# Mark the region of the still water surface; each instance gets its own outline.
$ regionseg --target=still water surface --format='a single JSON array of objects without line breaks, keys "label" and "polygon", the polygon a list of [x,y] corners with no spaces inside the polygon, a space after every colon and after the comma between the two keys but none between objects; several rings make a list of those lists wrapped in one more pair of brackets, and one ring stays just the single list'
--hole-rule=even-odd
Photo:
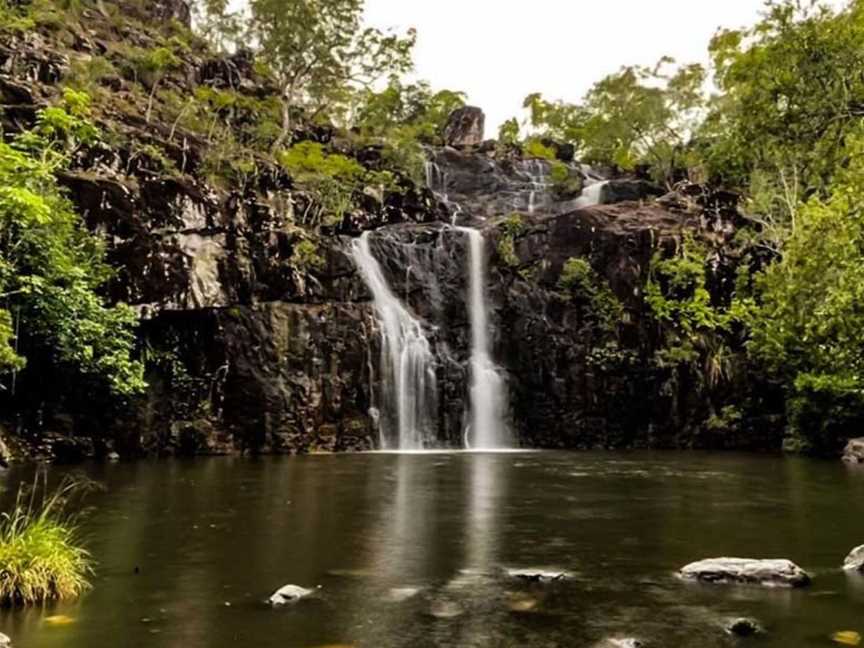
[{"label": "still water surface", "polygon": [[[224,459],[92,466],[87,474],[105,484],[106,491],[92,496],[85,526],[98,567],[94,589],[76,604],[0,615],[0,630],[11,636],[17,648],[260,647],[355,646],[359,647],[590,646],[606,637],[639,637],[654,646],[704,647],[745,645],[724,635],[721,627],[728,617],[754,616],[769,630],[754,646],[830,646],[829,634],[839,630],[864,631],[864,579],[838,570],[847,551],[864,542],[864,472],[833,463],[739,455],[526,453],[320,456],[252,460]],[[691,560],[725,555],[792,558],[815,576],[813,587],[801,592],[689,585],[675,579],[674,571]],[[272,609],[263,602],[275,589],[287,583],[321,588],[317,596],[290,607]],[[523,583],[503,570],[524,568],[568,572],[569,578],[550,585]],[[23,468],[4,475],[6,490],[28,476]],[[53,614],[70,616],[74,622],[58,626],[44,620]]]}]

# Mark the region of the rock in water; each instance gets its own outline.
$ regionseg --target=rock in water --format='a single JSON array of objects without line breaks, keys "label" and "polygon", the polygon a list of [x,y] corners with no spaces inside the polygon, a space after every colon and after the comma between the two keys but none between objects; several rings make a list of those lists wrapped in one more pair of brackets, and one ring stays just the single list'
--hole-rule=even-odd
[{"label": "rock in water", "polygon": [[0,648],[7,648],[11,647],[12,643],[11,638],[4,634],[0,632]]},{"label": "rock in water", "polygon": [[846,558],[844,562],[843,569],[847,571],[857,571],[864,572],[864,545],[861,545],[852,550]]},{"label": "rock in water", "polygon": [[844,450],[843,456],[842,458],[844,462],[852,464],[860,464],[864,463],[864,438],[855,438],[849,440]]},{"label": "rock in water", "polygon": [[855,631],[842,631],[833,634],[831,637],[832,641],[839,644],[851,646],[860,646],[862,639],[861,634]]},{"label": "rock in water", "polygon": [[759,625],[755,620],[747,618],[739,618],[731,621],[725,628],[726,632],[731,635],[741,637],[749,637],[760,633],[761,629]]},{"label": "rock in water", "polygon": [[595,644],[594,648],[644,648],[646,644],[641,640],[633,638],[611,638],[603,641],[598,644]]},{"label": "rock in water", "polygon": [[303,588],[295,585],[286,585],[275,592],[269,599],[270,604],[276,606],[296,603],[296,602],[313,594],[315,590]]},{"label": "rock in water", "polygon": [[679,575],[683,579],[715,584],[744,584],[768,587],[783,587],[794,588],[809,585],[810,581],[809,575],[791,561],[783,559],[764,560],[733,558],[717,558],[704,560],[690,564],[680,570]]},{"label": "rock in water", "polygon": [[466,106],[454,111],[449,117],[444,130],[444,138],[447,145],[458,148],[482,145],[485,128],[485,115],[479,107]]}]

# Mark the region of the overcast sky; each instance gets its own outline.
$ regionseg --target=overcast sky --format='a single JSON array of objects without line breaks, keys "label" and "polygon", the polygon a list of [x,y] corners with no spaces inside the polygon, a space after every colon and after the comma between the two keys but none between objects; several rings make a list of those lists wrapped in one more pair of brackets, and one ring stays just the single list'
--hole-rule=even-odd
[{"label": "overcast sky", "polygon": [[[470,103],[482,107],[487,115],[487,136],[495,136],[499,124],[513,115],[520,117],[523,98],[533,92],[542,92],[547,98],[578,101],[595,81],[627,64],[652,64],[665,54],[681,62],[707,62],[707,45],[718,27],[739,27],[754,24],[763,8],[762,0],[563,0],[366,0],[368,24],[383,28],[416,28],[419,34],[415,60],[418,78],[428,79],[434,87],[467,91]],[[832,0],[835,7],[844,4],[843,0]]]}]

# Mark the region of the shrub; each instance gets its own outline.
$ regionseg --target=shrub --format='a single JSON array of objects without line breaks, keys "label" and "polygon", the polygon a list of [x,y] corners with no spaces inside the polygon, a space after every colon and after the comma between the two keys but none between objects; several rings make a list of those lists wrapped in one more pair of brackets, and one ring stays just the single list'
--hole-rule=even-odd
[{"label": "shrub", "polygon": [[55,491],[48,492],[46,478],[37,476],[32,489],[19,488],[14,508],[0,516],[0,604],[7,606],[31,605],[77,597],[89,587],[88,577],[92,574],[92,561],[89,553],[81,546],[79,529],[74,515],[67,511],[70,498],[83,488],[83,483],[65,479]]},{"label": "shrub", "polygon": [[503,232],[497,246],[497,250],[500,257],[505,264],[511,267],[517,267],[520,263],[520,259],[516,253],[515,244],[515,239],[523,234],[526,228],[524,221],[519,213],[513,213],[506,218],[500,225]]},{"label": "shrub", "polygon": [[556,154],[554,149],[544,145],[539,139],[530,139],[525,143],[524,150],[525,153],[528,157],[546,159],[551,161],[556,159]]}]

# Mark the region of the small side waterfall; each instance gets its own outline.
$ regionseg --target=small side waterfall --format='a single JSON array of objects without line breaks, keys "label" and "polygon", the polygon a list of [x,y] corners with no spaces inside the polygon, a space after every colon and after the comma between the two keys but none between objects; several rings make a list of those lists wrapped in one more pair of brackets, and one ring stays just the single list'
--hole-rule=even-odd
[{"label": "small side waterfall", "polygon": [[608,183],[608,181],[602,180],[595,180],[589,176],[589,180],[583,189],[581,196],[575,201],[576,207],[581,208],[597,205],[601,203],[603,189]]},{"label": "small side waterfall", "polygon": [[484,240],[480,231],[469,228],[456,228],[468,236],[470,249],[469,270],[469,303],[472,337],[470,403],[470,425],[466,434],[466,447],[479,450],[501,449],[509,446],[510,440],[505,420],[507,406],[506,397],[506,385],[499,369],[492,360],[489,348],[487,307],[485,293]]},{"label": "small side waterfall", "polygon": [[[528,214],[534,214],[537,208],[538,204],[537,198],[539,194],[543,199],[549,189],[550,184],[548,180],[547,172],[543,162],[536,159],[531,159],[523,162],[522,165],[523,170],[529,181],[528,198]],[[545,198],[542,202],[546,203]]]},{"label": "small side waterfall", "polygon": [[423,326],[409,311],[392,292],[370,247],[370,232],[366,232],[352,243],[352,256],[372,293],[381,331],[382,344],[381,371],[380,423],[381,445],[382,449],[420,450],[433,446],[435,435],[437,386],[432,349]]}]

